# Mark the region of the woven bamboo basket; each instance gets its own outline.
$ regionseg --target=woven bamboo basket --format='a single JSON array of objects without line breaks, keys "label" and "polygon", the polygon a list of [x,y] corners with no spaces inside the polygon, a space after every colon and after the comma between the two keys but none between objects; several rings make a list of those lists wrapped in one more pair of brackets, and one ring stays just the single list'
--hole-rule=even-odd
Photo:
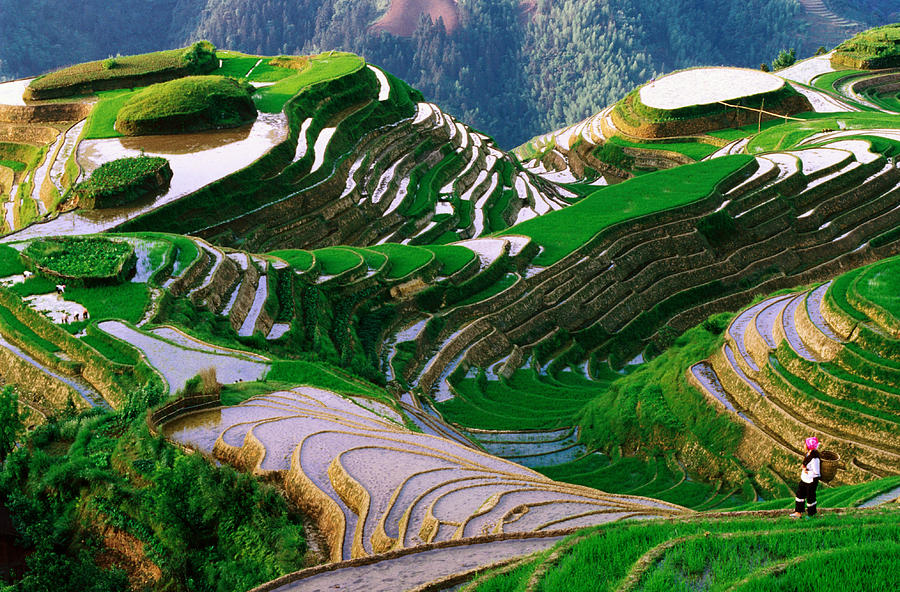
[{"label": "woven bamboo basket", "polygon": [[820,454],[821,473],[820,480],[826,482],[830,482],[835,476],[838,469],[841,468],[840,463],[840,458],[837,453],[823,450]]}]

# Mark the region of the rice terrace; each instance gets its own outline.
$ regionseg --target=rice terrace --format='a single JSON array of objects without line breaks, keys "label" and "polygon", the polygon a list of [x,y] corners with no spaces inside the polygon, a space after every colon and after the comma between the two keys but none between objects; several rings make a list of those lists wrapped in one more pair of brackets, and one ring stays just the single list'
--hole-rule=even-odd
[{"label": "rice terrace", "polygon": [[[176,49],[84,63],[0,85],[0,465],[3,537],[26,558],[0,564],[0,590],[305,591],[898,590],[900,580],[900,24],[861,31],[834,48],[772,72],[725,66],[691,68],[657,76],[594,115],[506,150],[382,66],[341,50],[298,56],[251,55],[200,42]],[[399,11],[378,22],[387,31],[411,26]],[[430,9],[456,17],[456,3],[431,2]],[[813,492],[796,498],[798,478]],[[788,517],[796,501],[809,515]]]}]

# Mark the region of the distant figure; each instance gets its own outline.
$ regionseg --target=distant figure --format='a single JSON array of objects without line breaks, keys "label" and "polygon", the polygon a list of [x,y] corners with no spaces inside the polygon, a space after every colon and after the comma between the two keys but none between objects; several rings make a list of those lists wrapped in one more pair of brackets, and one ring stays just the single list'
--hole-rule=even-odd
[{"label": "distant figure", "polygon": [[83,320],[85,321],[88,320],[88,312],[86,308],[83,313],[82,321]]},{"label": "distant figure", "polygon": [[80,317],[79,313],[76,312],[74,315],[74,318],[75,322],[78,322]]},{"label": "distant figure", "polygon": [[66,285],[56,285],[56,291],[57,295],[60,295],[64,294]]},{"label": "distant figure", "polygon": [[67,313],[65,313],[64,319],[64,323],[68,324],[70,321],[70,315]]},{"label": "distant figure", "polygon": [[30,278],[34,275],[33,272],[26,270],[24,271],[23,272],[23,276],[26,280]]},{"label": "distant figure", "polygon": [[819,443],[816,437],[810,437],[805,440],[807,454],[801,465],[801,478],[795,498],[795,511],[789,515],[793,518],[798,518],[802,516],[805,504],[807,513],[810,517],[815,515],[817,511],[816,489],[821,475],[821,465],[820,456],[817,450]]}]

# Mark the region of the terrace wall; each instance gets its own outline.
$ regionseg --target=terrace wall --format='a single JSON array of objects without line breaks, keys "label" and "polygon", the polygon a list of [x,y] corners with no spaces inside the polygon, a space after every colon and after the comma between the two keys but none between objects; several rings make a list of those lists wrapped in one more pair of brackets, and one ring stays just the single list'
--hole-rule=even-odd
[{"label": "terrace wall", "polygon": [[0,122],[23,124],[79,121],[89,116],[93,107],[93,103],[55,103],[39,105],[0,105]]},{"label": "terrace wall", "polygon": [[0,346],[0,365],[3,369],[2,376],[5,383],[14,384],[36,402],[54,409],[63,409],[71,403],[77,408],[83,409],[88,407],[87,403],[70,387],[62,382],[57,380],[35,367],[4,347]]}]

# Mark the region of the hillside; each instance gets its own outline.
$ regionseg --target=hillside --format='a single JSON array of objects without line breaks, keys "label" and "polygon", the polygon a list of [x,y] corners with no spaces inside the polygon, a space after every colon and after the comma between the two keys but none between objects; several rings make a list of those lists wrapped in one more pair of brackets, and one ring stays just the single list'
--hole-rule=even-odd
[{"label": "hillside", "polygon": [[184,45],[203,38],[222,46],[255,54],[317,53],[330,48],[355,52],[406,80],[447,112],[496,139],[500,146],[510,148],[537,134],[583,118],[618,99],[634,87],[657,74],[697,65],[726,64],[753,68],[774,58],[780,50],[795,47],[800,55],[810,55],[821,45],[829,49],[863,28],[887,23],[900,17],[889,0],[873,0],[865,2],[768,0],[739,6],[690,0],[603,2],[524,2],[520,0],[412,1],[369,0],[350,2],[322,0],[251,2],[244,0],[158,0],[114,5],[88,0],[72,11],[60,0],[21,5],[1,0],[0,13],[17,15],[5,28],[0,44],[0,78],[17,78],[76,62]]},{"label": "hillside", "polygon": [[[896,70],[875,68],[896,58],[895,25],[862,32],[834,50],[772,73],[732,66],[697,67],[649,78],[587,118],[535,137],[509,152],[381,64],[342,50],[276,57],[219,48],[209,43],[76,65],[59,73],[0,84],[0,377],[0,504],[11,515],[7,545],[26,560],[10,563],[13,590],[252,590],[367,589],[371,590],[768,589],[893,589],[900,487],[900,301],[900,112]],[[836,460],[836,475],[819,483],[820,516],[793,522],[788,518],[806,438],[813,434]],[[213,90],[224,85],[249,116],[234,121]],[[179,125],[123,128],[138,112]],[[827,575],[808,575],[811,562],[827,567]]]}]

